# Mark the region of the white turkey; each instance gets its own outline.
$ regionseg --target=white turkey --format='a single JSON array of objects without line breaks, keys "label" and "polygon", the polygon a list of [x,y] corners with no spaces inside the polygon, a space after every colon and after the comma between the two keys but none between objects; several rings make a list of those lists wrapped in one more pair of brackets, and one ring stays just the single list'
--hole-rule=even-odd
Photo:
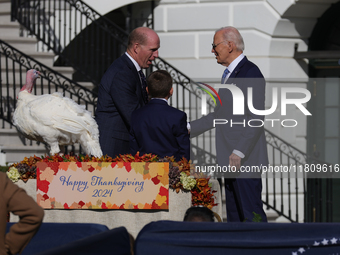
[{"label": "white turkey", "polygon": [[59,145],[70,145],[79,142],[87,154],[99,157],[103,156],[99,143],[99,133],[97,124],[89,111],[86,110],[84,106],[79,105],[69,98],[63,96],[59,91],[52,94],[36,95],[31,94],[34,85],[40,74],[37,70],[32,69],[27,72],[26,79],[26,83],[19,92],[17,104],[13,118],[13,122],[19,132],[29,139],[38,141],[45,142],[50,146],[50,154],[53,155],[60,152]]}]

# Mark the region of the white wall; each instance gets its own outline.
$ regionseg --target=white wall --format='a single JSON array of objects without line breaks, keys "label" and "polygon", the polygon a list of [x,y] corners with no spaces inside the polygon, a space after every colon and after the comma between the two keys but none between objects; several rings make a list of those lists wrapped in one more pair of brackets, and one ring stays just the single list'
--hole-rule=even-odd
[{"label": "white wall", "polygon": [[147,0],[83,0],[84,2],[99,13],[99,14],[104,15],[112,11],[113,10],[120,8],[126,5],[128,5],[132,3],[143,2]]}]

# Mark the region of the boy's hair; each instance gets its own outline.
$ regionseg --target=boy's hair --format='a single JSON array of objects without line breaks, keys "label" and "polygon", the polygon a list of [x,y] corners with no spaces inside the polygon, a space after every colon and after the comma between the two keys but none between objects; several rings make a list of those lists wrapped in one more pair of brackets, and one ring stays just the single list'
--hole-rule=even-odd
[{"label": "boy's hair", "polygon": [[164,98],[168,96],[172,87],[172,78],[168,72],[164,70],[158,70],[153,72],[149,75],[147,79],[148,91],[151,97],[156,98]]},{"label": "boy's hair", "polygon": [[194,206],[188,209],[187,210],[184,217],[184,221],[189,221],[210,222],[214,222],[214,213],[209,209],[205,207],[200,207]]}]

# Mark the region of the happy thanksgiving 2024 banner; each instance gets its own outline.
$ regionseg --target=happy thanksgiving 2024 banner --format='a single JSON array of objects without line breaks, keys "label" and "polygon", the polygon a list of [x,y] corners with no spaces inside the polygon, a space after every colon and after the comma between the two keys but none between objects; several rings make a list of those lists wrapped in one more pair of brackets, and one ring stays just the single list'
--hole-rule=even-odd
[{"label": "happy thanksgiving 2024 banner", "polygon": [[169,163],[162,163],[140,162],[134,163],[118,162],[41,162],[37,164],[37,203],[42,207],[46,209],[168,209],[169,169]]}]

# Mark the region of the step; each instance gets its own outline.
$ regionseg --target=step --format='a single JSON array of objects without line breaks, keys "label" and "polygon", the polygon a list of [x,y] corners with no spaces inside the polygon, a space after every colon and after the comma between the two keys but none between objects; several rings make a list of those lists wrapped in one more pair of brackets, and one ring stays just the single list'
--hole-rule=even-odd
[{"label": "step", "polygon": [[66,67],[52,66],[52,69],[60,73],[65,76],[70,77],[71,80],[72,78],[72,74],[76,71],[71,67]]},{"label": "step", "polygon": [[[16,82],[17,85],[20,80],[20,77],[23,81],[23,85],[25,83],[26,77],[26,68],[22,66],[22,69],[20,73],[19,64],[15,62],[15,67],[14,71],[15,73],[15,77],[13,78],[14,75],[13,72],[11,60],[9,63],[10,63],[8,67],[7,68],[4,64],[5,60],[1,58],[1,77],[3,81],[3,83],[13,84],[14,78]],[[66,67],[49,67],[53,70],[57,72],[67,78],[71,80],[72,80],[73,70],[72,68]],[[54,74],[50,73],[48,70],[44,69],[43,70],[47,72],[46,75],[49,75],[52,79],[56,79]],[[39,65],[35,65],[34,63],[31,63],[31,66],[34,66],[36,69],[41,71]],[[59,79],[61,79],[62,83],[64,79],[58,75]],[[40,84],[39,80],[36,84]],[[6,70],[7,72],[8,70],[8,75],[7,74]]]},{"label": "step", "polygon": [[270,210],[265,210],[265,211],[267,217],[267,221],[270,222],[276,222],[279,217],[279,214],[273,210],[269,209]]},{"label": "step", "polygon": [[7,122],[7,118],[8,104],[4,105],[5,102],[2,100],[3,105],[3,109],[4,113],[1,119],[1,127],[2,129],[7,128],[14,128],[13,124],[12,127],[10,123],[11,121],[12,123],[13,114],[15,110],[12,103],[11,105],[10,103],[10,115]]},{"label": "step", "polygon": [[35,38],[25,37],[9,37],[5,35],[5,36],[0,39],[4,41],[7,43],[11,46],[17,49],[22,52],[24,52],[27,56],[26,52],[35,52],[37,45],[37,41]]},{"label": "step", "polygon": [[[7,88],[2,88],[2,91],[0,91],[3,95],[0,99],[0,103],[3,108],[2,109],[4,112],[4,120],[2,121],[5,121],[6,125],[4,125],[1,121],[0,124],[1,125],[0,130],[5,129],[11,129],[11,128],[10,124],[6,121],[5,120],[7,118],[8,108],[9,106],[10,111],[10,115],[9,119],[12,120],[15,109],[15,100],[18,96],[20,91],[19,92],[19,88],[15,88],[15,96],[12,88],[9,88],[8,94],[7,92]],[[89,100],[86,95],[87,94],[83,93],[83,97],[79,98],[73,94],[67,91],[64,92],[61,88],[57,91],[55,91],[53,86],[52,85],[50,92],[49,92],[47,88],[45,89],[43,93],[41,93],[41,92],[40,88],[37,93],[38,96],[42,94],[45,94],[43,95],[52,94],[58,92],[62,93],[64,97],[68,98],[73,100],[76,104],[85,106],[85,107],[93,116],[95,108],[95,107],[92,103],[92,101],[88,102],[83,101],[85,100]],[[33,90],[32,95],[35,95],[35,90],[34,92]],[[74,90],[78,90],[78,88],[75,88]],[[4,131],[5,134],[8,131]],[[72,89],[70,89],[72,93]],[[9,102],[7,101],[9,98]],[[0,145],[2,144],[0,141]],[[0,135],[1,137],[1,132]]]},{"label": "step", "polygon": [[[52,85],[49,90],[46,81],[45,85],[42,89],[37,83],[37,89],[33,89],[32,93],[33,95],[52,94],[55,92],[60,92],[63,93],[63,96],[73,99],[76,103],[81,105],[85,105],[85,101],[91,100],[88,103],[88,110],[92,112],[94,111],[94,107],[91,101],[93,97],[90,94],[90,99],[88,98],[87,94],[78,87],[72,88],[68,88],[65,92],[62,87],[58,87],[57,91],[55,85]],[[13,114],[14,110],[14,106],[15,102],[14,101],[18,96],[20,91],[20,87],[19,83],[14,87],[9,86],[7,87],[6,83],[0,83],[2,87],[0,91],[0,104],[2,104],[5,116],[7,116],[8,107],[10,108]],[[73,94],[73,91],[79,91],[84,95],[79,99],[79,97]],[[6,101],[9,100],[9,103]]]},{"label": "step", "polygon": [[11,22],[11,14],[9,10],[9,12],[5,11],[2,10],[2,8],[3,4],[0,4],[0,24],[7,24]]},{"label": "step", "polygon": [[[58,87],[57,92],[54,85],[52,85],[49,91],[48,86],[44,86],[42,91],[41,87],[37,86],[37,91],[33,90],[32,93],[33,95],[52,94],[56,92],[62,93],[64,97],[70,98],[80,105],[87,105],[87,110],[94,114],[94,106],[91,100],[93,99],[92,95],[88,98],[87,94],[78,87],[73,88],[69,88],[65,92],[62,87]],[[14,112],[15,99],[18,97],[20,91],[20,87],[19,85],[14,88],[10,87],[7,88],[6,84],[2,84],[1,92],[0,96],[0,102],[3,107],[5,117],[7,116],[8,106],[11,111],[11,119]],[[80,98],[73,93],[74,91],[78,91],[83,94]],[[9,103],[6,101],[9,100]]]},{"label": "step", "polygon": [[15,127],[3,119],[0,119],[0,129],[10,129],[14,128],[15,130]]},{"label": "step", "polygon": [[[20,84],[20,80],[22,85],[24,85],[26,81],[26,69],[23,67],[20,72],[19,65],[17,64],[15,65],[15,69],[13,73],[12,65],[9,65],[9,67],[7,67],[2,63],[6,61],[4,59],[1,63],[3,68],[1,70],[0,77],[3,85],[9,85],[9,87],[13,87],[15,80],[15,86],[19,88]],[[51,81],[55,81],[58,78],[61,84],[69,83],[68,79],[72,81],[72,79],[73,69],[68,67],[54,67],[53,70],[62,75],[66,78],[62,78],[61,76],[54,76],[54,74],[47,73],[48,77],[50,77]],[[91,90],[96,87],[93,83],[89,82],[78,82],[79,85],[84,87],[90,90]],[[46,89],[48,87],[48,83],[47,79],[43,79],[43,84]],[[41,85],[41,82],[38,78],[37,83],[40,89]]]},{"label": "step", "polygon": [[[73,81],[73,77],[74,69],[70,67],[59,67],[44,65],[56,72],[57,74],[56,76],[51,72],[38,64],[35,64],[34,62],[29,65],[40,71],[43,70],[47,76],[48,75],[53,80],[55,80],[57,76],[63,84],[63,82],[68,82],[67,79]],[[12,62],[14,61],[9,61],[9,65],[6,67],[5,63],[4,65],[5,60],[1,58],[1,76],[4,83],[6,80],[6,83],[13,84],[13,73]],[[23,80],[23,84],[25,83],[26,75],[26,67],[22,67],[21,73],[19,68],[20,68],[19,64],[15,61],[15,79],[18,84],[20,77],[20,73]],[[7,69],[9,72],[9,77],[7,81],[6,77],[6,73]],[[86,82],[86,86],[95,86],[91,83]],[[37,84],[41,84],[38,81]],[[47,80],[43,81],[46,82]]]},{"label": "step", "polygon": [[[53,67],[54,59],[55,55],[53,53],[47,52],[38,52],[34,51],[36,52],[25,52],[25,54],[29,56],[38,62],[39,62],[51,68]],[[67,70],[66,68],[65,70]]]},{"label": "step", "polygon": [[7,144],[9,144],[17,146],[21,146],[26,144],[30,144],[28,140],[28,139],[19,134],[15,127],[11,128],[13,129],[0,129],[0,146],[4,146]]},{"label": "step", "polygon": [[286,218],[282,216],[278,217],[275,221],[277,223],[291,223],[291,221]]},{"label": "step", "polygon": [[[82,99],[79,104],[78,98],[74,97],[71,97],[67,92],[65,98],[69,98],[76,102],[77,104],[85,106],[88,112],[89,111],[92,116],[94,116],[95,110],[95,106],[89,103],[87,105]],[[9,140],[5,140],[11,136],[15,136],[12,134],[0,134],[0,145],[7,144],[5,143]],[[7,117],[8,106],[5,99],[1,99],[0,101],[3,105],[4,115],[5,120]],[[14,103],[12,100],[10,103],[10,115],[9,119],[12,121],[15,109],[14,107]],[[10,123],[6,122],[8,121],[3,120],[1,123],[1,129],[10,129],[11,128]],[[15,140],[17,141],[13,141],[10,143],[19,144],[24,143],[20,140]],[[3,128],[2,127],[3,125],[5,127]],[[16,130],[14,126],[14,130]],[[44,93],[47,94],[49,93]]]},{"label": "step", "polygon": [[12,36],[20,36],[20,25],[18,23],[14,23],[14,22],[12,23],[0,24],[0,33],[1,35]]},{"label": "step", "polygon": [[1,0],[0,3],[0,15],[4,13],[9,13],[10,16],[11,10],[11,1],[5,0]]},{"label": "step", "polygon": [[[27,70],[23,66],[20,70],[20,67],[19,62],[21,61],[25,64],[29,63],[32,68],[42,70],[46,70],[45,67],[40,68],[39,62],[44,65],[48,68],[60,73],[60,74],[70,78],[74,72],[74,69],[71,67],[64,67],[49,65],[48,64],[42,62],[47,61],[52,62],[53,60],[51,58],[51,53],[40,53],[34,52],[36,53],[27,53],[28,55],[36,61],[32,61],[32,60],[23,56],[18,55],[18,57],[12,54],[6,59],[2,54],[1,61],[1,71],[4,72],[8,70],[8,71],[12,73],[14,69],[17,74],[21,70]],[[13,69],[13,62],[15,63]],[[26,71],[24,73],[26,76]]]},{"label": "step", "polygon": [[[11,146],[13,145],[8,146],[6,145],[1,147],[1,152],[5,153],[6,155],[6,161],[7,161],[9,165],[15,163],[17,163],[21,161],[26,157],[28,158],[35,155],[39,157],[44,156],[44,157],[49,155],[49,150],[45,148],[45,145],[41,143],[38,146],[34,141],[34,144],[30,146]],[[77,149],[76,150],[76,154],[79,154],[79,150]],[[75,148],[79,148],[78,144],[77,143]],[[68,146],[69,150],[71,150],[71,146]]]},{"label": "step", "polygon": [[[24,68],[21,73],[19,71],[15,71],[14,75],[13,72],[13,71],[9,69],[8,75],[5,70],[1,70],[1,74],[2,83],[5,84],[13,84],[15,80],[15,84],[20,84],[20,76],[21,74],[22,83],[25,84],[26,78],[26,71]],[[71,72],[67,73],[65,72],[60,74],[64,75],[63,76],[71,80],[72,80],[72,74]],[[55,80],[56,78],[53,74],[47,73],[51,78],[49,79]],[[58,77],[60,80],[60,82],[63,82],[67,80],[59,76]],[[41,85],[38,79],[37,84]],[[47,82],[46,78],[45,80],[44,78],[44,83]],[[37,69],[39,69],[39,66],[37,66]]]},{"label": "step", "polygon": [[[29,51],[25,51],[24,54],[29,56],[39,62],[51,68],[52,67],[53,67],[54,58],[54,54],[53,53],[41,52]],[[3,57],[2,56],[1,61],[2,69],[5,65],[5,58]],[[14,61],[10,58],[8,58],[10,66],[9,64],[8,68],[12,69],[11,64],[12,66],[11,62]],[[21,57],[20,61],[21,60],[23,60],[26,62],[31,60],[28,59],[27,61],[25,57]],[[17,59],[21,56],[20,55],[16,58],[14,57],[15,60],[19,60]],[[35,61],[33,61],[32,65],[36,64],[35,63]],[[13,57],[13,55],[10,55],[10,57]],[[19,49],[18,49],[18,50],[22,51]],[[13,52],[11,51],[10,51],[11,53]],[[17,68],[18,70],[20,69],[18,68]]]},{"label": "step", "polygon": [[34,147],[24,146],[28,148],[21,149],[23,148],[18,148],[8,149],[6,148],[2,149],[2,153],[3,151],[6,155],[6,161],[8,164],[8,165],[22,161],[26,157],[28,158],[32,156],[37,156],[39,157],[43,156],[48,155],[48,150],[46,150],[44,146],[39,146],[41,147],[36,146]]},{"label": "step", "polygon": [[78,84],[90,90],[94,89],[96,86],[97,85],[92,84],[94,83],[88,82],[78,82]]},{"label": "step", "polygon": [[3,151],[7,153],[12,152],[20,152],[39,151],[45,151],[45,146],[43,143],[39,143],[36,141],[31,140],[27,139],[26,145],[22,144],[21,145],[13,144],[2,145],[1,147]]}]

